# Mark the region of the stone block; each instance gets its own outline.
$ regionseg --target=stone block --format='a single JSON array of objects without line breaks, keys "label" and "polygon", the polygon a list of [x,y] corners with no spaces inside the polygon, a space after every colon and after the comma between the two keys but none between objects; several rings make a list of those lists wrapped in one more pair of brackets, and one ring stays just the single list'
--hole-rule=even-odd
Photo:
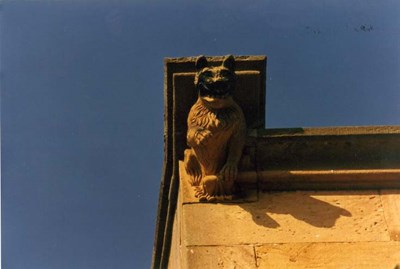
[{"label": "stone block", "polygon": [[256,247],[257,264],[260,269],[274,268],[275,269],[315,269],[319,268],[324,269],[376,269],[381,268],[394,269],[396,265],[400,260],[400,242],[358,242],[354,243],[301,243],[279,244],[269,244]]},{"label": "stone block", "polygon": [[259,202],[253,203],[231,204],[187,204],[183,206],[182,229],[183,244],[187,246],[214,245],[260,244],[271,243],[310,242],[336,242],[389,241],[390,239],[384,217],[383,207],[377,191],[340,191],[335,192],[293,192],[271,193],[259,193]]},{"label": "stone block", "polygon": [[381,190],[381,198],[385,215],[386,222],[388,226],[389,231],[391,240],[400,241],[400,190]]},{"label": "stone block", "polygon": [[190,247],[186,248],[185,253],[185,268],[196,269],[226,269],[230,268],[243,269],[256,269],[256,261],[253,246],[248,245],[244,246],[214,246],[194,247]]}]

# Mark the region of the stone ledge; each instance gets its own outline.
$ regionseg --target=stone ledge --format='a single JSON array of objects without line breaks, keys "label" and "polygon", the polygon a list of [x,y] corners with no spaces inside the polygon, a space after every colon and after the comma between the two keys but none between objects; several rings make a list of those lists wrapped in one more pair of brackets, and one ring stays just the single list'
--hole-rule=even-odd
[{"label": "stone ledge", "polygon": [[254,159],[257,167],[257,171],[286,170],[292,171],[301,170],[344,170],[385,169],[400,169],[400,126],[384,126],[372,127],[348,127],[326,128],[310,128],[258,130],[254,145],[256,153]]},{"label": "stone ledge", "polygon": [[368,135],[396,134],[400,134],[400,126],[339,126],[335,127],[325,127],[295,128],[284,128],[266,129],[262,129],[256,130],[257,132],[252,134],[253,136],[262,137],[282,137],[305,136],[329,136]]},{"label": "stone ledge", "polygon": [[260,184],[259,185],[262,190],[301,190],[318,189],[322,190],[333,189],[366,189],[389,188],[400,188],[400,169],[356,169],[352,170],[303,170],[287,171],[283,170],[267,171],[262,171],[257,173]]},{"label": "stone ledge", "polygon": [[256,259],[254,249],[254,247],[250,245],[243,245],[241,246],[197,246],[184,248],[183,253],[184,258],[183,260],[184,268],[193,269],[201,269],[208,268],[212,269],[216,268],[221,269],[225,268],[256,269]]},{"label": "stone ledge", "polygon": [[280,244],[272,244],[256,246],[257,268],[263,269],[265,268],[284,269],[288,268],[293,269],[305,269],[309,268],[333,269],[343,268],[360,269],[394,269],[396,264],[400,263],[400,242],[359,242],[355,243],[302,243]]}]

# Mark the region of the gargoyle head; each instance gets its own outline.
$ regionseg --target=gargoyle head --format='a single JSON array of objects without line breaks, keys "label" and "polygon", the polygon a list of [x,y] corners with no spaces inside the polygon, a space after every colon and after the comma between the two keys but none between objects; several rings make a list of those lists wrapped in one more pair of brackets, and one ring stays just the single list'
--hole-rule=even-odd
[{"label": "gargoyle head", "polygon": [[236,81],[235,68],[235,60],[233,56],[229,55],[223,61],[222,65],[218,66],[210,66],[205,56],[199,56],[196,61],[196,67],[197,71],[195,79],[195,85],[199,95],[203,102],[211,106],[216,108],[223,107],[231,101],[231,97],[234,90]]}]

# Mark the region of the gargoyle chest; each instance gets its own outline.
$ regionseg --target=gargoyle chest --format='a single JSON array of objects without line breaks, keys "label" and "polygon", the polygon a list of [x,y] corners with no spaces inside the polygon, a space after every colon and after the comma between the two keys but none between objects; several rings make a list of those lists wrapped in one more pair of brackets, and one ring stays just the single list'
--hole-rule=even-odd
[{"label": "gargoyle chest", "polygon": [[234,110],[230,109],[225,109],[218,111],[210,111],[205,109],[199,113],[195,113],[191,119],[191,123],[196,126],[201,128],[206,129],[216,135],[221,132],[227,133],[231,133],[236,125],[237,116]]}]

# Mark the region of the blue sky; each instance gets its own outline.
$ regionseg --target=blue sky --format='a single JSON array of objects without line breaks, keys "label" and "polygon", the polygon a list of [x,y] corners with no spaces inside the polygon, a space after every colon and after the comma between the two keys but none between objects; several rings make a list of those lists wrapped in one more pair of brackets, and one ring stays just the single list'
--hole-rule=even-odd
[{"label": "blue sky", "polygon": [[168,1],[168,4],[154,1],[4,1],[1,12],[2,166],[2,264],[4,269],[46,268],[97,268],[146,268],[150,266],[163,152],[163,58],[201,55],[268,55],[267,108],[267,127],[335,126],[352,125],[400,125],[400,2],[396,0],[374,1],[367,0],[327,1],[236,1]]}]

